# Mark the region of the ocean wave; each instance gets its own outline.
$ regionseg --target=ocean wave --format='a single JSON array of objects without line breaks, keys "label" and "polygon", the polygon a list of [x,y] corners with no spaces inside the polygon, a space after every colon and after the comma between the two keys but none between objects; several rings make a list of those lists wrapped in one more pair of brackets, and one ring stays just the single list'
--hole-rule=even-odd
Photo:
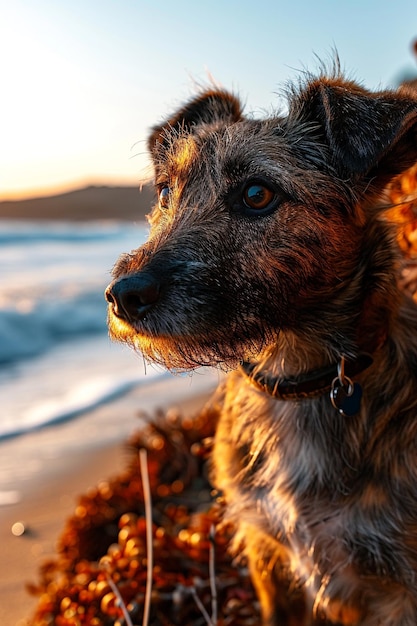
[{"label": "ocean wave", "polygon": [[83,384],[81,383],[67,390],[65,394],[44,401],[40,401],[21,415],[19,420],[4,420],[0,427],[0,441],[8,438],[17,436],[47,426],[64,422],[99,407],[104,404],[126,394],[132,389],[141,384],[149,384],[151,378],[163,378],[168,376],[168,373],[155,372],[153,376],[141,377],[137,375],[114,381],[114,376],[103,377],[97,380],[89,380]]},{"label": "ocean wave", "polygon": [[107,332],[106,321],[106,306],[101,289],[96,291],[76,294],[74,298],[63,298],[47,301],[42,300],[28,311],[8,308],[0,310],[0,366],[16,361],[41,354],[49,349],[54,345],[70,338]]},{"label": "ocean wave", "polygon": [[0,221],[0,264],[2,268],[2,278],[0,292],[0,366],[43,354],[61,342],[71,338],[106,333],[106,306],[103,295],[104,288],[111,279],[111,269],[119,254],[138,246],[145,238],[146,230],[144,226],[133,227],[129,224],[117,222],[90,222],[82,223],[60,222],[26,222]]},{"label": "ocean wave", "polygon": [[143,362],[123,346],[111,343],[107,335],[107,307],[103,294],[106,285],[111,279],[111,269],[119,254],[138,247],[146,236],[146,226],[115,222],[58,223],[0,221],[0,264],[2,272],[0,290],[0,404],[2,408],[0,438],[17,434],[52,423],[68,419],[126,392],[145,377]]},{"label": "ocean wave", "polygon": [[15,366],[13,375],[7,379],[7,374],[0,375],[0,401],[2,405],[2,419],[0,425],[0,440],[69,420],[94,409],[127,393],[138,385],[148,385],[151,381],[162,380],[170,375],[161,369],[149,367],[131,351],[117,344],[111,344],[107,338],[98,336],[78,339],[66,344],[57,345],[47,353],[35,360],[36,368],[28,361]]},{"label": "ocean wave", "polygon": [[30,245],[55,242],[60,243],[81,243],[96,242],[116,239],[126,232],[127,226],[119,222],[87,222],[83,223],[75,222],[17,222],[16,221],[0,221],[0,246],[21,244]]}]

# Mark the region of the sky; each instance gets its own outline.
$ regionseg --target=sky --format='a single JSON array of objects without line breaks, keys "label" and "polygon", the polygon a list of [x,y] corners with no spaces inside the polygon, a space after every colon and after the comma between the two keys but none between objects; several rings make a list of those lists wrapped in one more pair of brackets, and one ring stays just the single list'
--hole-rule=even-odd
[{"label": "sky", "polygon": [[320,59],[328,61],[336,49],[346,72],[372,90],[393,86],[406,74],[417,76],[417,61],[410,46],[417,37],[417,0],[205,0],[179,0],[173,2],[155,0],[0,0],[0,200],[50,194],[90,184],[121,184],[138,185],[151,174],[145,145],[149,130],[195,93],[199,85],[213,81],[240,95],[248,112],[260,117],[282,107],[282,89],[291,79],[297,80],[304,69],[317,70]]}]

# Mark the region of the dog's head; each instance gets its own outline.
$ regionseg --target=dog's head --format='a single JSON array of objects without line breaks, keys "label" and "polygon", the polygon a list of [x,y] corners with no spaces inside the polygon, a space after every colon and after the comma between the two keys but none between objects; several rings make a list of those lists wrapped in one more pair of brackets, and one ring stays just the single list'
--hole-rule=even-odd
[{"label": "dog's head", "polygon": [[417,158],[417,102],[408,92],[369,92],[344,79],[322,77],[290,92],[287,114],[259,120],[243,115],[239,100],[225,91],[208,91],[196,97],[151,134],[148,143],[154,166],[157,203],[149,218],[151,228],[148,242],[136,251],[122,256],[114,268],[114,280],[105,293],[109,303],[109,328],[113,338],[131,343],[149,358],[172,368],[191,368],[201,364],[233,366],[274,343],[279,333],[286,330],[308,334],[333,322],[332,334],[354,345],[353,327],[360,315],[364,297],[379,286],[377,277],[390,272],[391,254],[380,254],[380,247],[391,247],[384,227],[375,235],[376,223],[375,200],[392,178],[411,165]]}]

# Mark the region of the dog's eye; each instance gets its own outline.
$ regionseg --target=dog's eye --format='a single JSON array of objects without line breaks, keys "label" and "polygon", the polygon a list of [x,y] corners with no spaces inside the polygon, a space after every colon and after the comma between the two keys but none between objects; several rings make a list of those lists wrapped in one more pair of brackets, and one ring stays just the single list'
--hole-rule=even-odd
[{"label": "dog's eye", "polygon": [[245,204],[249,209],[256,210],[263,210],[267,208],[272,202],[275,198],[276,193],[268,187],[262,184],[250,184],[244,189],[243,194],[243,200]]},{"label": "dog's eye", "polygon": [[268,215],[275,211],[286,198],[285,194],[273,183],[263,179],[256,178],[247,181],[243,184],[230,192],[228,199],[233,212],[249,217],[260,218]]},{"label": "dog's eye", "polygon": [[169,203],[170,189],[169,187],[165,185],[166,186],[162,186],[159,190],[158,198],[159,204],[161,208],[167,208]]}]

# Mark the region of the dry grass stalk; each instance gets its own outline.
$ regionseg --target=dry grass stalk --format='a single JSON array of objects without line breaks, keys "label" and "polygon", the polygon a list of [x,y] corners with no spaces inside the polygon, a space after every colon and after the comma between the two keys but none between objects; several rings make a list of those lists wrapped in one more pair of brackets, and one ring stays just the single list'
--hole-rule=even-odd
[{"label": "dry grass stalk", "polygon": [[126,626],[133,626],[133,622],[131,620],[129,613],[121,595],[116,585],[112,579],[109,573],[106,574],[107,581],[113,592],[117,598],[125,620],[126,622]]},{"label": "dry grass stalk", "polygon": [[209,537],[210,542],[209,563],[209,575],[211,591],[212,605],[212,616],[211,620],[214,625],[217,624],[218,609],[217,596],[217,591],[215,571],[215,527],[212,523],[210,530]]},{"label": "dry grass stalk", "polygon": [[147,578],[143,617],[143,626],[148,626],[149,622],[153,576],[153,549],[152,526],[152,503],[147,458],[147,451],[144,447],[139,450],[139,458],[143,489],[143,494],[145,510],[146,528],[147,563]]}]

